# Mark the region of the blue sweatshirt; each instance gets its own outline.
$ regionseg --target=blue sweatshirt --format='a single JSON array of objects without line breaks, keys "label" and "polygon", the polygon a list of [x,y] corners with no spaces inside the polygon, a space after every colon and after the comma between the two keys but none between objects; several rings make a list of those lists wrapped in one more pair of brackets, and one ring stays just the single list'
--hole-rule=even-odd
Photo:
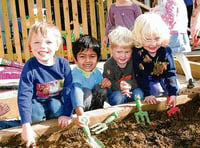
[{"label": "blue sweatshirt", "polygon": [[[164,79],[165,81],[166,88],[169,96],[176,95],[177,93],[178,88],[177,85],[177,78],[175,65],[174,60],[172,54],[171,48],[167,47],[166,48],[162,47],[158,49],[155,57],[152,57],[148,52],[148,51],[143,48],[134,48],[133,51],[133,63],[135,72],[135,76],[138,84],[144,93],[145,98],[147,96],[153,95],[151,93],[150,95],[149,81],[149,77],[153,78],[151,79],[159,80]],[[168,63],[166,69],[167,70],[164,70],[162,74],[158,75],[151,74],[153,73],[154,65],[156,63],[164,63],[164,62]]]},{"label": "blue sweatshirt", "polygon": [[21,118],[22,125],[24,123],[30,123],[32,122],[31,118],[32,112],[32,99],[47,99],[50,97],[56,98],[60,100],[63,96],[64,100],[64,108],[63,115],[67,116],[71,116],[72,112],[72,105],[70,96],[72,85],[72,79],[71,70],[68,62],[66,59],[59,57],[56,56],[56,62],[54,65],[50,66],[46,66],[39,63],[35,57],[29,59],[26,63],[22,71],[19,84],[18,95],[18,106]]}]

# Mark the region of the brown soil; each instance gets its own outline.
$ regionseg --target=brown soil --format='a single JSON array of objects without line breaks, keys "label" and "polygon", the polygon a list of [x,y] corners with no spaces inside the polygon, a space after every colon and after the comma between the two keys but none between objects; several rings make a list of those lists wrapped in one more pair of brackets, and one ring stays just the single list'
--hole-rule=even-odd
[{"label": "brown soil", "polygon": [[[200,147],[200,113],[197,114],[200,104],[200,98],[196,96],[192,101],[178,107],[181,109],[182,118],[180,119],[175,116],[169,118],[166,111],[160,112],[148,111],[150,120],[150,124],[146,125],[141,124],[137,124],[133,113],[123,120],[119,122],[112,122],[107,130],[98,135],[91,135],[98,138],[106,147],[116,148],[123,147],[121,148],[144,147],[152,147],[156,148],[165,147],[174,147],[181,148],[196,147]],[[38,140],[37,145],[40,147],[77,147],[75,148],[82,147],[89,147],[86,141],[87,137],[83,134],[82,129],[78,129],[77,131],[69,133],[69,131],[63,131],[59,133],[59,136],[55,134],[47,135],[43,136]],[[20,141],[15,138],[6,144],[0,145],[1,146],[7,146],[7,147],[16,145],[20,146],[24,146]],[[55,135],[55,139],[53,138],[50,143],[49,137]]]}]

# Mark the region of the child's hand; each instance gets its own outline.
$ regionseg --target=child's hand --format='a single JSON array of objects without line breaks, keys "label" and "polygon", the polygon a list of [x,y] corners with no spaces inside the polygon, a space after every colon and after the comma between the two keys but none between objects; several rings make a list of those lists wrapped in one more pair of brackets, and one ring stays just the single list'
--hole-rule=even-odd
[{"label": "child's hand", "polygon": [[36,139],[36,135],[31,126],[30,123],[24,123],[22,126],[22,132],[21,136],[22,138],[26,143],[26,147],[29,147],[36,144],[35,137]]},{"label": "child's hand", "polygon": [[144,102],[147,102],[149,104],[156,104],[157,101],[155,96],[152,95],[150,96],[145,97],[145,98]]},{"label": "child's hand", "polygon": [[61,116],[58,118],[58,122],[59,126],[64,127],[68,126],[72,121],[73,120],[69,117],[65,116]]},{"label": "child's hand", "polygon": [[170,96],[170,99],[167,105],[174,107],[176,106],[176,96]]},{"label": "child's hand", "polygon": [[111,82],[108,78],[104,78],[100,84],[101,88],[111,88]]},{"label": "child's hand", "polygon": [[108,46],[107,45],[108,41],[108,37],[106,35],[103,40],[104,45]]},{"label": "child's hand", "polygon": [[122,93],[128,97],[131,97],[132,92],[130,92],[131,88],[131,85],[129,84],[125,81],[121,81],[120,84],[120,89]]}]

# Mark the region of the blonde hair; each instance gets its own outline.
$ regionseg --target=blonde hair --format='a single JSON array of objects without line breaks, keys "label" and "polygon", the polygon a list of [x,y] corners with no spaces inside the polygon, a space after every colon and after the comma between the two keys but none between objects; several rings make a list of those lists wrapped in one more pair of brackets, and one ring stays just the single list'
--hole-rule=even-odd
[{"label": "blonde hair", "polygon": [[110,44],[111,44],[111,48],[114,48],[118,46],[125,48],[132,48],[134,46],[134,42],[132,33],[128,28],[120,26],[118,26],[110,32],[108,36]]},{"label": "blonde hair", "polygon": [[49,30],[54,31],[54,34],[57,38],[57,42],[58,46],[60,46],[62,42],[61,34],[58,27],[53,24],[48,23],[44,22],[36,22],[36,23],[32,25],[29,31],[29,45],[32,39],[33,34],[41,33],[42,35],[42,36],[46,37],[47,35],[47,33]]},{"label": "blonde hair", "polygon": [[161,45],[161,46],[165,47],[168,45],[170,37],[170,31],[165,23],[160,16],[160,15],[153,13],[144,13],[146,14],[142,14],[139,16],[137,18],[134,25],[133,32],[132,30],[134,40],[135,42],[135,46],[139,48],[143,47],[142,46],[143,40],[145,39],[145,35],[150,35],[151,37],[155,36],[155,35],[160,37]]}]

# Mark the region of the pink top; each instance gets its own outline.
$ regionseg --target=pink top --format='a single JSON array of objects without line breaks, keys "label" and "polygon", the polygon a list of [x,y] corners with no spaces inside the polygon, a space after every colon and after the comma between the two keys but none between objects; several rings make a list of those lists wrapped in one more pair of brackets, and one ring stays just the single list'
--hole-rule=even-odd
[{"label": "pink top", "polygon": [[118,26],[118,25],[127,27],[128,29],[132,29],[134,23],[136,18],[142,13],[140,8],[137,4],[133,3],[132,5],[128,6],[118,6],[114,3],[115,4],[111,4],[107,18],[106,26],[106,30],[105,35],[108,36],[108,35],[114,27]]}]

